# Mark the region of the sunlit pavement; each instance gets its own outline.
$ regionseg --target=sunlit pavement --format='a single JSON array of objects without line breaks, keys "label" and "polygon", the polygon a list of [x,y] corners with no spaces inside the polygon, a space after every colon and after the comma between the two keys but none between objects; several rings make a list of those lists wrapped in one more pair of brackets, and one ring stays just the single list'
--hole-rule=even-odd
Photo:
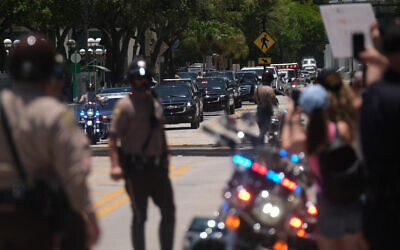
[{"label": "sunlit pavement", "polygon": [[[182,249],[184,234],[193,216],[212,216],[222,201],[221,191],[232,172],[232,168],[229,148],[215,145],[215,139],[203,132],[201,128],[196,130],[190,128],[190,124],[178,124],[176,125],[166,125],[167,139],[173,155],[170,168],[170,177],[172,181],[177,209],[176,214],[177,219],[176,225],[174,249]],[[108,156],[108,146],[106,141],[92,147],[92,171],[88,181],[102,232],[101,239],[95,250],[122,250],[131,249],[130,227],[132,216],[129,199],[125,192],[123,181],[115,182],[109,178],[110,162]],[[160,219],[159,209],[150,201],[146,226],[146,238],[147,250],[160,249],[158,238],[158,226]],[[218,126],[217,119],[224,114],[223,111],[205,112],[202,126],[206,125],[211,127]],[[235,117],[244,112],[255,112],[256,106],[246,102],[241,109],[236,110]],[[279,110],[285,109],[287,102],[284,97],[278,96],[280,103]]]}]

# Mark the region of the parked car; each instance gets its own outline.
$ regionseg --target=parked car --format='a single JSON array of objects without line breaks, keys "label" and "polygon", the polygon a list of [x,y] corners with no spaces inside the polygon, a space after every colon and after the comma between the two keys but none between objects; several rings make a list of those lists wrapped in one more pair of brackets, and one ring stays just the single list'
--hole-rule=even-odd
[{"label": "parked car", "polygon": [[229,84],[229,80],[226,78],[213,78],[208,78],[197,79],[196,83],[200,89],[204,89],[205,95],[205,108],[216,108],[225,109],[227,113],[234,114],[235,110],[234,99],[234,95],[233,88]]},{"label": "parked car", "polygon": [[167,84],[159,84],[153,88],[161,98],[164,109],[164,114],[166,118],[166,123],[171,124],[183,123],[187,123],[187,122],[191,124],[191,128],[195,129],[199,128],[200,124],[200,120],[199,99],[193,92],[191,88],[187,84],[177,83],[179,84],[169,83]]}]

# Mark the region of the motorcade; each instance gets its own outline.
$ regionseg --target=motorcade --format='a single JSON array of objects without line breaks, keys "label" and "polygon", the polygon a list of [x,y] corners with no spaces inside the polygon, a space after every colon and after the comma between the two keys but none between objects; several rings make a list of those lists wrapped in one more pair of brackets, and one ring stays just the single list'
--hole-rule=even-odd
[{"label": "motorcade", "polygon": [[99,139],[105,139],[108,133],[106,122],[107,122],[100,113],[100,108],[102,104],[95,102],[86,102],[79,107],[80,110],[79,115],[79,123],[84,132],[88,137],[91,144],[95,144],[101,140]]},{"label": "motorcade", "polygon": [[199,103],[197,109],[199,110],[200,114],[200,121],[203,121],[204,117],[203,112],[204,114],[204,97],[205,95],[204,90],[200,89],[197,85],[196,82],[189,78],[180,78],[178,79],[163,79],[161,82],[161,84],[185,84],[190,87],[195,96],[197,96],[199,101]]},{"label": "motorcade", "polygon": [[309,58],[303,58],[302,63],[302,69],[305,69],[307,67],[312,67],[316,68],[317,67],[317,63],[315,59],[311,57]]},{"label": "motorcade", "polygon": [[191,128],[195,129],[199,128],[200,124],[200,120],[199,99],[193,92],[189,85],[180,83],[176,84],[172,83],[168,83],[164,84],[159,84],[154,87],[154,90],[162,100],[164,111],[164,115],[166,119],[166,124],[191,123]]},{"label": "motorcade", "polygon": [[[258,249],[282,249],[313,250],[317,249],[314,232],[318,210],[305,191],[312,186],[310,171],[303,154],[290,154],[285,150],[275,146],[260,144],[258,137],[254,132],[256,124],[256,119],[254,114],[245,113],[236,118],[221,117],[218,124],[212,127],[204,126],[203,130],[218,139],[218,144],[229,146],[233,152],[232,162],[233,168],[233,173],[222,192],[223,201],[215,217],[194,217],[185,235],[184,250],[205,249],[239,249],[243,250]],[[252,150],[234,152],[238,143],[247,143],[253,146]]]},{"label": "motorcade", "polygon": [[240,88],[240,97],[243,102],[245,100],[250,101],[254,101],[253,94],[254,96],[254,91],[256,87],[259,83],[259,80],[257,75],[255,71],[244,71],[240,72],[236,72],[236,78],[238,81]]},{"label": "motorcade", "polygon": [[229,80],[226,78],[214,77],[205,78],[197,79],[196,83],[199,88],[204,90],[205,94],[204,102],[205,108],[212,109],[218,108],[219,109],[225,109],[227,113],[231,114],[235,114],[234,93],[233,88],[229,84]]},{"label": "motorcade", "polygon": [[240,95],[240,86],[236,79],[234,71],[209,71],[205,73],[204,77],[223,77],[228,79],[229,80],[229,84],[227,84],[233,88],[234,96],[235,108],[241,108],[242,105]]}]

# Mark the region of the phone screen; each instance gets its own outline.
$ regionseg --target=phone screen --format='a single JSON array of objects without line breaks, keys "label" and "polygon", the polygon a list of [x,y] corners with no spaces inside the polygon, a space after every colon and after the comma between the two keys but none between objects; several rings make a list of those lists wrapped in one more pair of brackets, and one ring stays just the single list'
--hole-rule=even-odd
[{"label": "phone screen", "polygon": [[353,35],[353,56],[357,59],[358,59],[358,55],[360,52],[365,50],[364,43],[364,34],[362,33],[356,33],[354,34]]}]

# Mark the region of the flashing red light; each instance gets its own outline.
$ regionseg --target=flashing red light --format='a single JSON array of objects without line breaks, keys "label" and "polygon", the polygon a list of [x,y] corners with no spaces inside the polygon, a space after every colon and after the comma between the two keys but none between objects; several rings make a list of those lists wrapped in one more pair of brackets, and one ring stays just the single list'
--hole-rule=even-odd
[{"label": "flashing red light", "polygon": [[275,65],[275,69],[278,69],[277,65],[276,67]]},{"label": "flashing red light", "polygon": [[201,81],[202,84],[207,84],[209,82],[207,81]]},{"label": "flashing red light", "polygon": [[133,95],[133,92],[129,92],[129,95]]},{"label": "flashing red light", "polygon": [[307,211],[309,214],[314,216],[318,214],[318,211],[316,206],[314,205],[312,205],[308,207]]},{"label": "flashing red light", "polygon": [[84,121],[84,118],[82,116],[81,121]]},{"label": "flashing red light", "polygon": [[251,194],[245,189],[241,189],[238,194],[239,195],[237,195],[240,200],[247,202],[251,199]]},{"label": "flashing red light", "polygon": [[286,68],[289,68],[289,65],[286,65]]},{"label": "flashing red light", "polygon": [[286,178],[282,178],[284,179],[282,180],[281,185],[289,189],[290,190],[294,191],[297,187],[297,184],[294,182]]},{"label": "flashing red light", "polygon": [[266,175],[266,174],[268,171],[268,169],[264,166],[260,164],[255,162],[256,163],[253,163],[251,167],[253,171],[258,173],[262,175]]},{"label": "flashing red light", "polygon": [[96,121],[99,121],[101,119],[97,118],[96,117]]},{"label": "flashing red light", "polygon": [[289,222],[290,226],[291,226],[296,229],[298,229],[302,227],[303,226],[303,222],[300,218],[296,217],[292,217]]}]

